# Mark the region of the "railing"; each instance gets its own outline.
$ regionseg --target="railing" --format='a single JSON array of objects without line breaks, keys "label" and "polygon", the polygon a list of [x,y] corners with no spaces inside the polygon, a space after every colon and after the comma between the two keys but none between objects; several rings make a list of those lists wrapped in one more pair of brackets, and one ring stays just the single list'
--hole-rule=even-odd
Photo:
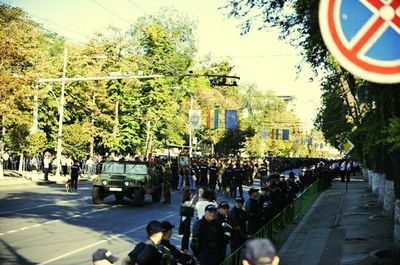
[{"label": "railing", "polygon": [[[288,236],[289,232],[286,228],[291,224],[305,212],[311,205],[318,196],[320,191],[322,191],[324,183],[320,180],[317,180],[303,191],[297,198],[297,199],[285,208],[278,214],[269,222],[254,235],[255,238],[268,238],[276,245],[280,244],[284,242]],[[237,265],[241,264],[241,259],[243,244],[240,248],[233,253],[220,264],[222,265]]]}]

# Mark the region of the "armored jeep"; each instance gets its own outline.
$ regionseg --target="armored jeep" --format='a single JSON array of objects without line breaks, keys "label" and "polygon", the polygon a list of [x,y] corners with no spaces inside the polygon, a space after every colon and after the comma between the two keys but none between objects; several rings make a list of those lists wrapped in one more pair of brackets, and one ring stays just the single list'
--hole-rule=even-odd
[{"label": "armored jeep", "polygon": [[160,173],[156,170],[150,167],[149,162],[135,161],[114,161],[103,163],[100,174],[93,181],[92,198],[93,204],[101,204],[104,198],[111,195],[114,195],[117,201],[122,201],[126,197],[133,200],[134,205],[138,206],[142,206],[144,203],[145,194],[152,194],[152,202],[159,202],[161,198],[161,188]]}]

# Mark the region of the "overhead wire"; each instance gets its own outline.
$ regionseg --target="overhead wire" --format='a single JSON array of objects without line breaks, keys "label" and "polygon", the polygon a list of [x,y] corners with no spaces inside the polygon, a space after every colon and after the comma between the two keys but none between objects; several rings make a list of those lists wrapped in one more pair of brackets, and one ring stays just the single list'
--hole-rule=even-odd
[{"label": "overhead wire", "polygon": [[131,22],[125,19],[105,6],[101,4],[95,0],[92,0],[93,4],[94,3],[108,12],[121,20],[127,23],[127,24],[131,24]]}]

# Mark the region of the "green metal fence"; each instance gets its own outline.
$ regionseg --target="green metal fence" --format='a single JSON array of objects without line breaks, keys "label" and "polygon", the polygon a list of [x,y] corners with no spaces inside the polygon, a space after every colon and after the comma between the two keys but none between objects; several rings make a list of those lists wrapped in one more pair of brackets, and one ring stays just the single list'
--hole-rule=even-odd
[{"label": "green metal fence", "polygon": [[[279,245],[285,241],[290,231],[287,229],[289,225],[293,223],[296,219],[303,215],[306,210],[308,209],[318,196],[320,191],[322,191],[324,183],[322,181],[318,180],[308,187],[301,193],[299,197],[284,209],[262,228],[253,236],[259,238],[267,238],[271,240],[275,245]],[[220,264],[222,265],[237,265],[241,264],[241,257],[243,245],[238,250],[233,253]]]}]

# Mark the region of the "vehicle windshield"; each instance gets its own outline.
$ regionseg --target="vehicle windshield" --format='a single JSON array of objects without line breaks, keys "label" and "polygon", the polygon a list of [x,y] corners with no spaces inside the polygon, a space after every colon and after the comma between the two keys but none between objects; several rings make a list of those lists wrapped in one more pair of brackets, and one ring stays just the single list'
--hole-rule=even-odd
[{"label": "vehicle windshield", "polygon": [[126,173],[133,174],[140,174],[144,175],[147,174],[147,166],[144,164],[127,164],[126,167]]},{"label": "vehicle windshield", "polygon": [[147,174],[147,165],[143,164],[128,164],[110,163],[104,163],[103,166],[102,172],[105,173],[111,173],[130,174],[140,174],[144,175]]},{"label": "vehicle windshield", "polygon": [[123,174],[124,172],[124,164],[112,163],[106,163],[102,165],[104,166],[103,167],[102,172],[105,173],[119,173]]}]

